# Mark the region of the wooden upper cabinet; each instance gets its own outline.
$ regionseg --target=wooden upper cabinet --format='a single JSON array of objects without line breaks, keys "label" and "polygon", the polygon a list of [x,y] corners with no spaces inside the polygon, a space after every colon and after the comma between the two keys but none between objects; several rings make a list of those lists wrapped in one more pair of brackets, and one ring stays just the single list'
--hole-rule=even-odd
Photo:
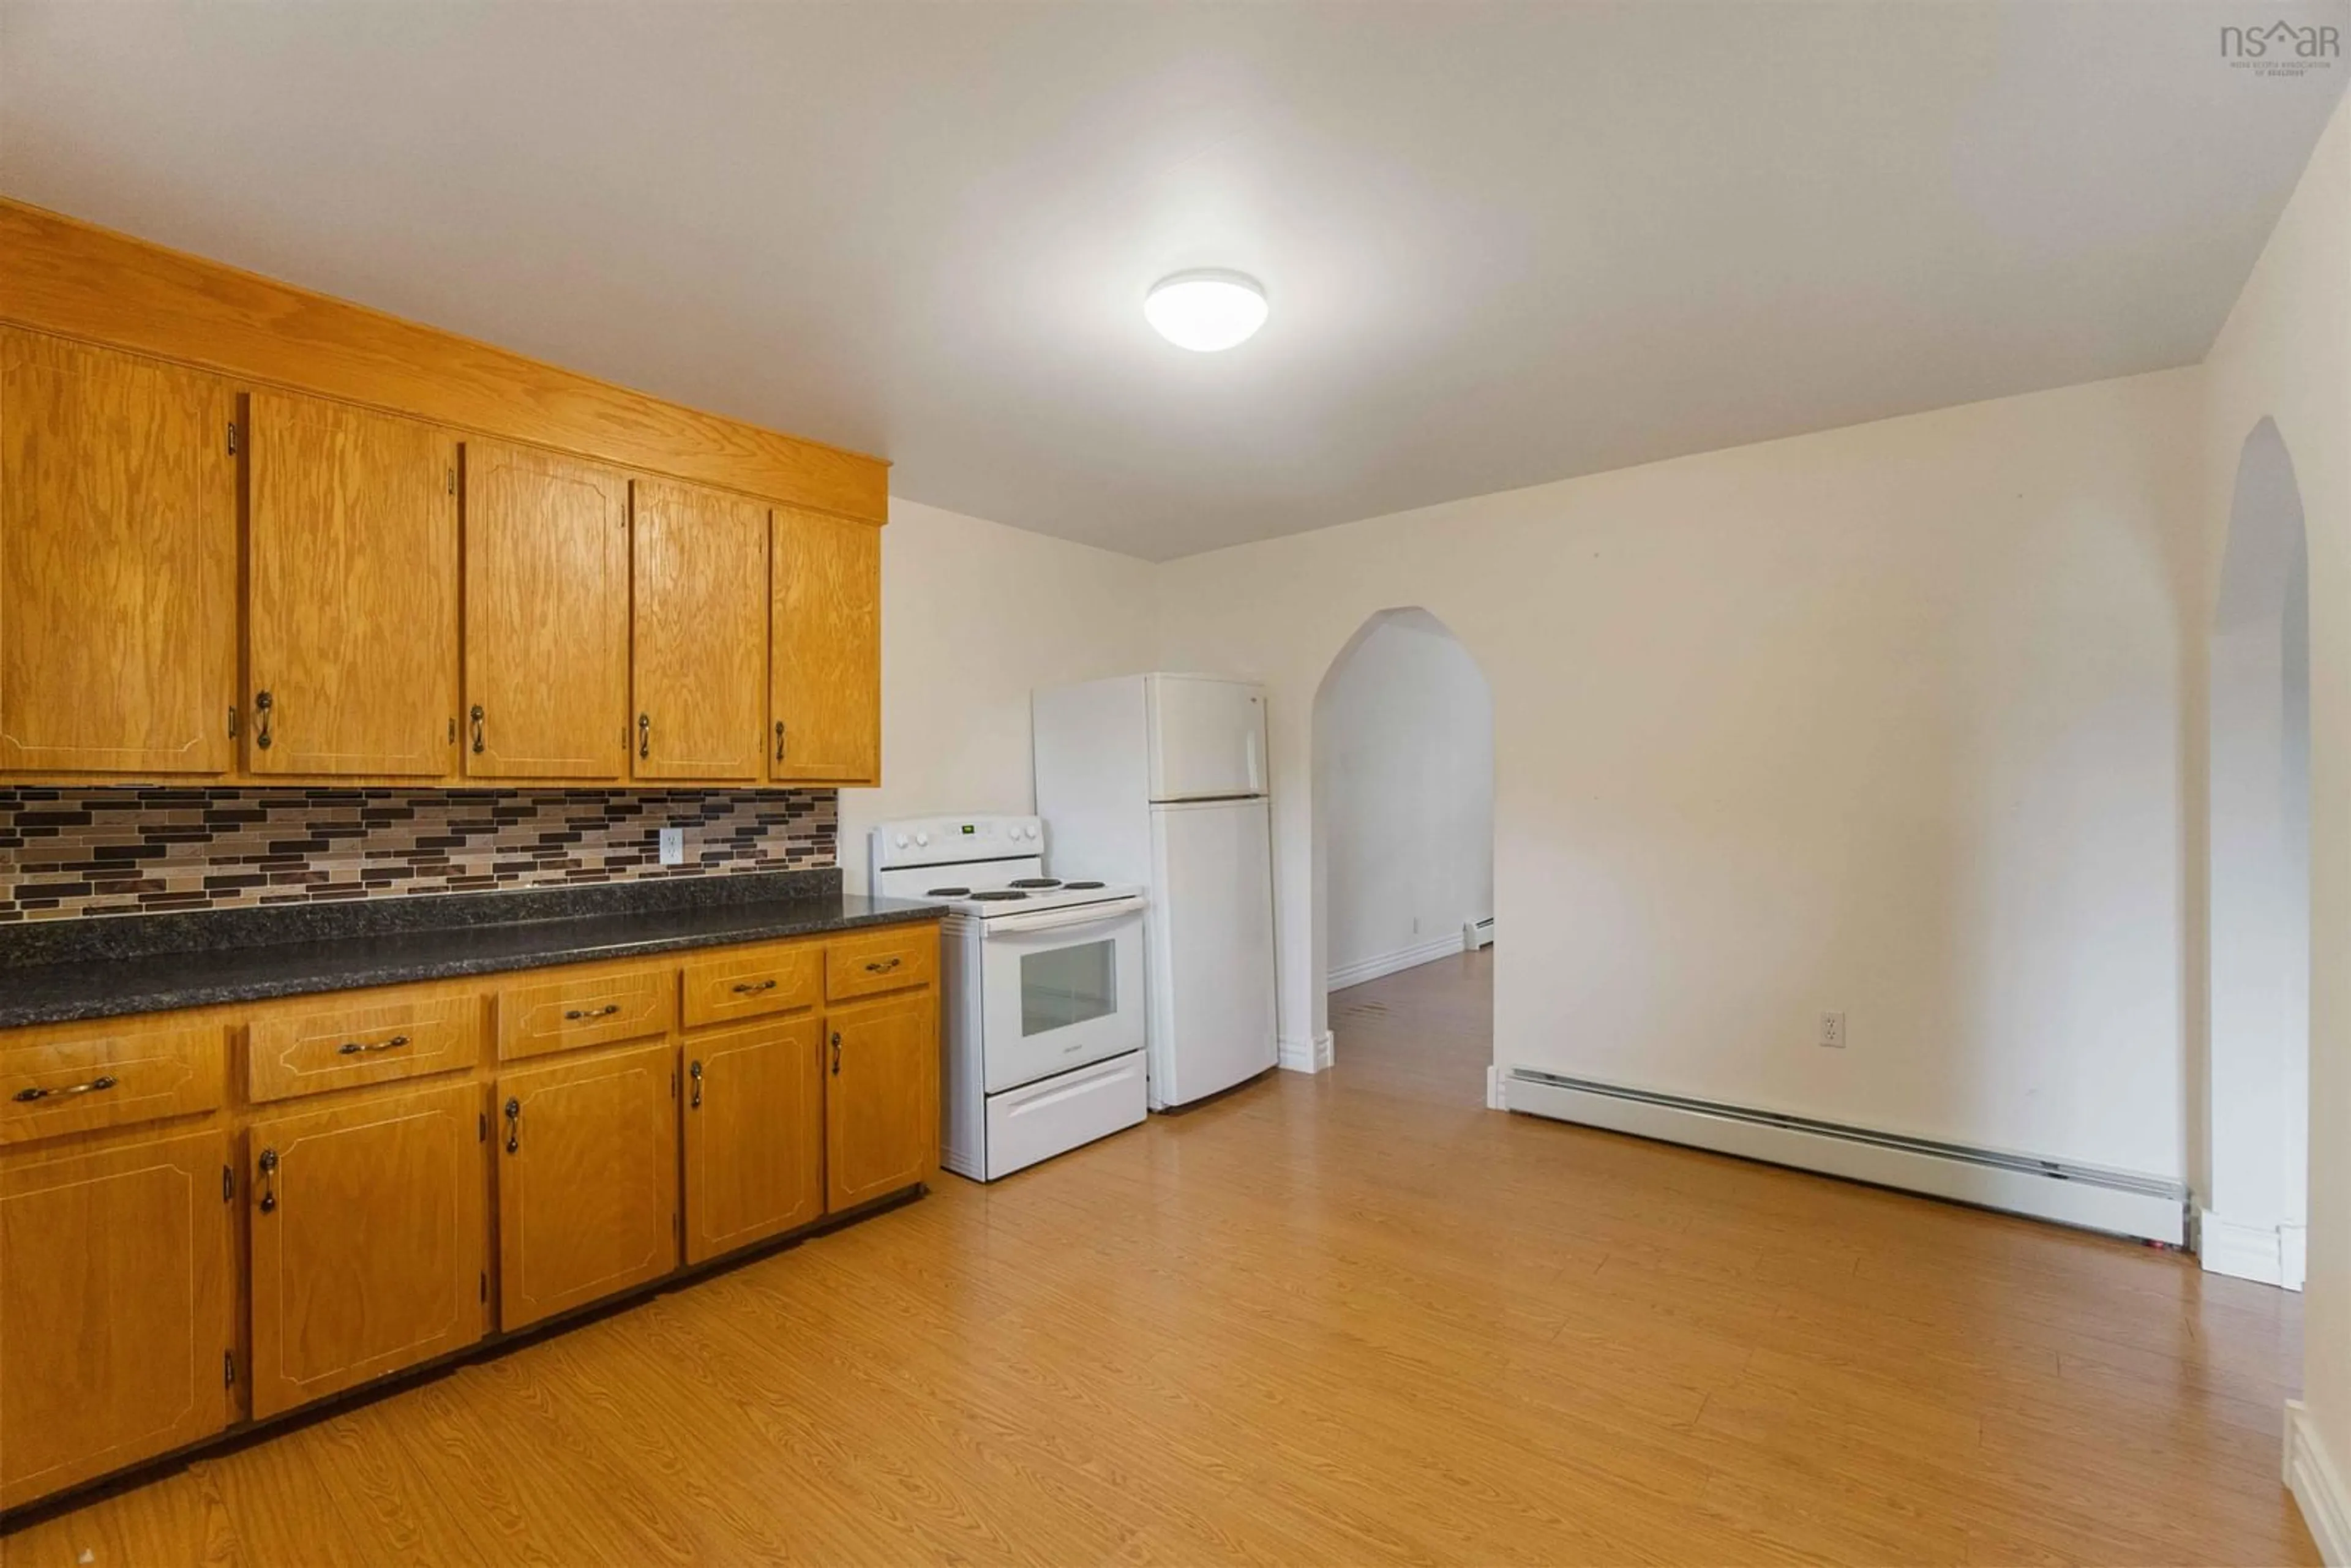
[{"label": "wooden upper cabinet", "polygon": [[684,1125],[685,1262],[695,1263],[815,1221],[825,1213],[823,1023],[815,1014],[716,1030],[688,1040]]},{"label": "wooden upper cabinet", "polygon": [[229,1279],[233,1232],[225,1185],[229,1137],[207,1131],[0,1167],[0,1508],[7,1508],[207,1437],[230,1419],[225,1359],[233,1344]]},{"label": "wooden upper cabinet", "polygon": [[678,1265],[676,1049],[665,1042],[508,1071],[498,1079],[490,1128],[497,1167],[500,1326],[509,1331],[668,1273]]},{"label": "wooden upper cabinet", "polygon": [[766,777],[762,694],[766,675],[768,508],[759,503],[718,492],[642,478],[633,486],[632,772],[635,779],[755,782]]},{"label": "wooden upper cabinet", "polygon": [[231,445],[236,398],[225,381],[175,367],[16,329],[0,329],[0,769],[52,773],[201,774],[225,772],[234,763],[229,709],[235,703],[237,461]]},{"label": "wooden upper cabinet", "polygon": [[833,1213],[928,1180],[935,1162],[938,1138],[938,1029],[935,993],[926,990],[840,1009],[827,1015],[827,1077],[825,1089],[827,1208]]},{"label": "wooden upper cabinet", "polygon": [[480,1083],[460,1082],[420,1092],[361,1096],[332,1108],[257,1122],[250,1130],[252,1414],[261,1418],[460,1348],[480,1339],[486,1325],[486,1149],[480,1134],[486,1092]]},{"label": "wooden upper cabinet", "polygon": [[432,426],[340,404],[273,392],[252,395],[248,601],[249,704],[245,764],[256,775],[440,778],[455,771],[456,737],[459,565],[454,440]]},{"label": "wooden upper cabinet", "polygon": [[876,784],[880,779],[880,529],[873,525],[796,509],[778,508],[773,514],[770,699],[772,709],[768,777],[775,781]]},{"label": "wooden upper cabinet", "polygon": [[473,778],[617,780],[627,774],[629,603],[629,482],[624,475],[557,455],[486,441],[468,441],[464,459],[465,656],[464,771]]}]

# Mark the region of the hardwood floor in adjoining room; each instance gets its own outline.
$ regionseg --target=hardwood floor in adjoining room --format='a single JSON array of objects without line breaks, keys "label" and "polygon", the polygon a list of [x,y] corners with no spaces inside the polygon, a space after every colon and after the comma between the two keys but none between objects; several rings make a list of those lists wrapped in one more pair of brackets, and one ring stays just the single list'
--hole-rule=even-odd
[{"label": "hardwood floor in adjoining room", "polygon": [[6,1568],[55,1563],[1126,1562],[2315,1563],[2315,1551],[2279,1484],[2281,1407],[2299,1367],[2299,1298],[2200,1273],[2191,1260],[2058,1228],[1483,1109],[1491,954],[1433,963],[1333,997],[1339,1067],[1317,1079],[1281,1074],[984,1189],[953,1176],[912,1206],[0,1537]]}]

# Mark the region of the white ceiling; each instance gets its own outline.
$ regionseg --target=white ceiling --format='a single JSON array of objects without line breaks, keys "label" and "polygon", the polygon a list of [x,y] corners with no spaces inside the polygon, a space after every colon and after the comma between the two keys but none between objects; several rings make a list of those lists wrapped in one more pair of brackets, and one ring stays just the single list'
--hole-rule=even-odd
[{"label": "white ceiling", "polygon": [[[897,495],[1155,559],[1711,447],[2200,359],[2281,208],[2351,65],[2292,80],[2230,68],[2218,51],[2222,21],[2344,20],[2342,5],[2066,3],[1233,5],[285,3],[0,0],[0,192],[713,409],[893,458]],[[1204,265],[1255,273],[1274,302],[1269,328],[1236,351],[1196,357],[1156,340],[1139,310],[1150,281]]]}]

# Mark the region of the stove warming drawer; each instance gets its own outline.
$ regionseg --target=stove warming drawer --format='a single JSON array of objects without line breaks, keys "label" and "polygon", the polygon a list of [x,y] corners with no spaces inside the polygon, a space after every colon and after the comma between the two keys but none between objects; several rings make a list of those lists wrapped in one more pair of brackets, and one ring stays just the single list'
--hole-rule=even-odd
[{"label": "stove warming drawer", "polygon": [[967,1170],[950,1154],[948,1162],[959,1174],[992,1181],[1029,1166],[1144,1121],[1148,1113],[1145,1055],[1136,1051],[987,1097],[985,1115],[985,1171]]}]

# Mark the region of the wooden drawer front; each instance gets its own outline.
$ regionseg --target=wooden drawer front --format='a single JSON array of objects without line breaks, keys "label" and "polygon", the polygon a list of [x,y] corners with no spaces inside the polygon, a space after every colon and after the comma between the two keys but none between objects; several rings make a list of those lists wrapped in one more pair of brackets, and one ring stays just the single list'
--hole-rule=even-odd
[{"label": "wooden drawer front", "polygon": [[500,994],[498,1005],[499,1058],[509,1061],[666,1033],[673,1028],[675,1015],[676,970],[661,966],[510,988]]},{"label": "wooden drawer front", "polygon": [[729,952],[687,962],[684,967],[684,1015],[688,1028],[812,1007],[823,1000],[824,950],[820,943],[799,943]]},{"label": "wooden drawer front", "polygon": [[223,1025],[142,1029],[134,1022],[121,1029],[39,1034],[0,1041],[0,1145],[25,1143],[60,1134],[212,1111],[224,1102],[225,1071]]},{"label": "wooden drawer front", "polygon": [[261,1017],[251,1025],[248,1053],[248,1091],[254,1102],[266,1102],[359,1085],[471,1068],[479,1058],[483,1003],[478,995],[434,996],[395,992],[378,993],[360,1005],[347,1004],[311,1011],[281,1011]]},{"label": "wooden drawer front", "polygon": [[832,1002],[931,984],[936,975],[938,936],[936,925],[925,924],[887,928],[869,934],[833,939],[826,947],[826,996]]}]

